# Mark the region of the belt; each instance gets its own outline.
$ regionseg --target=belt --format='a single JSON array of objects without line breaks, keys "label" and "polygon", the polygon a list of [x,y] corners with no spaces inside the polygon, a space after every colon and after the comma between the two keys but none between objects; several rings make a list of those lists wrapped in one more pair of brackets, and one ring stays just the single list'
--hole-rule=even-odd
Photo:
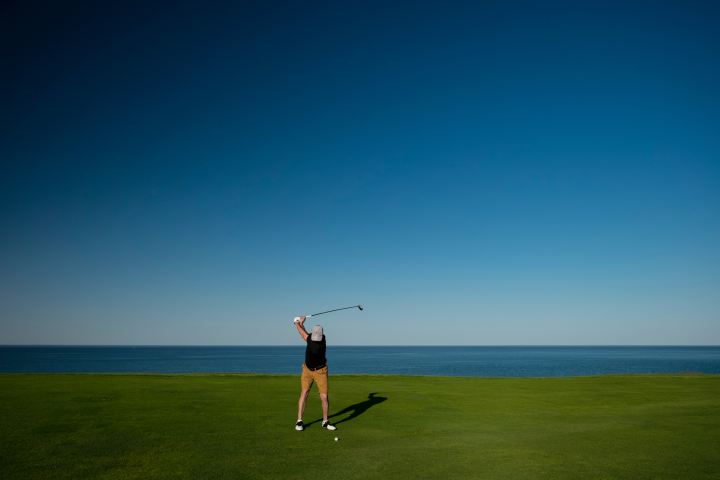
[{"label": "belt", "polygon": [[307,369],[311,371],[316,371],[320,369],[324,368],[328,365],[326,364],[323,365],[315,368],[312,368],[306,366]]}]

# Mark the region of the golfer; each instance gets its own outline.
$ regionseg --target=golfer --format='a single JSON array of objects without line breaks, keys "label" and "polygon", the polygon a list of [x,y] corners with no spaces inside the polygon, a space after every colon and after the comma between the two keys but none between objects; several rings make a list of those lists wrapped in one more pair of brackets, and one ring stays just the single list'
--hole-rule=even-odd
[{"label": "golfer", "polygon": [[300,335],[306,343],[305,361],[302,366],[301,385],[301,391],[298,403],[298,418],[295,428],[298,432],[304,430],[303,415],[308,394],[313,383],[317,384],[321,399],[323,416],[322,427],[329,430],[336,430],[335,426],[328,421],[329,404],[328,397],[328,372],[326,356],[326,342],[322,326],[314,325],[311,335],[306,331],[304,325],[306,317],[302,316],[295,325]]}]

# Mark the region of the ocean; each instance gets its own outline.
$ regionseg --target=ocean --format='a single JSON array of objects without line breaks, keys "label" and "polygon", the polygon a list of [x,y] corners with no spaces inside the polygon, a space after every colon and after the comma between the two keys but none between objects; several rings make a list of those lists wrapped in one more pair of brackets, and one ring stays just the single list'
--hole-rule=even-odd
[{"label": "ocean", "polygon": [[[327,355],[330,372],[337,374],[389,374],[496,377],[549,377],[609,374],[676,373],[685,372],[720,373],[720,347],[654,346],[502,346],[328,346]],[[0,346],[0,372],[10,373],[33,372],[56,372],[79,373],[97,372],[188,373],[298,373],[304,358],[304,346],[293,346]]]}]

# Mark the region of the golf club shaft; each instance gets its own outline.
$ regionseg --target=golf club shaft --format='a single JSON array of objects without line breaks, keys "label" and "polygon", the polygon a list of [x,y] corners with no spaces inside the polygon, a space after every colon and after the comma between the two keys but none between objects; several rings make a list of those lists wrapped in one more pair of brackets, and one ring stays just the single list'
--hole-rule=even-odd
[{"label": "golf club shaft", "polygon": [[356,305],[354,306],[352,306],[340,308],[322,312],[316,313],[307,316],[310,317],[311,317],[324,314],[333,312],[348,309],[357,308],[360,306]]}]

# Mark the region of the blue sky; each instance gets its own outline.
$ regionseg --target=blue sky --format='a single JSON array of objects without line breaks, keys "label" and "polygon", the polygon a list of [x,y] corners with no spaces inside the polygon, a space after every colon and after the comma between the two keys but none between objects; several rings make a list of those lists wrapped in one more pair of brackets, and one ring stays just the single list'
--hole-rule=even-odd
[{"label": "blue sky", "polygon": [[0,117],[0,344],[294,344],[298,338],[290,323],[294,315],[361,302],[366,312],[345,312],[323,318],[329,341],[338,344],[720,344],[720,56],[719,9],[711,2],[231,2],[211,8],[198,2],[178,2],[172,6],[27,3],[6,6],[2,18],[3,70]]}]

